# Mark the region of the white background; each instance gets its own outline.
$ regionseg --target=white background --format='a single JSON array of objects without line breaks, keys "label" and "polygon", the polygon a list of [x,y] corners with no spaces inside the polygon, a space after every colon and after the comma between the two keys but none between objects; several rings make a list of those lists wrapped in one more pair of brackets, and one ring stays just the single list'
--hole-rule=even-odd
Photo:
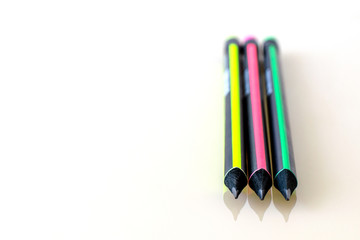
[{"label": "white background", "polygon": [[[359,179],[360,99],[360,15],[357,1],[157,1],[148,1],[1,1],[0,6],[0,239],[241,239],[313,239],[320,236],[324,239],[360,239]],[[247,187],[237,201],[222,193],[224,116],[223,87],[223,46],[225,38],[235,35],[241,39],[250,34],[260,39],[274,35],[279,41],[299,183],[296,194],[287,204],[275,190],[261,203]]]}]

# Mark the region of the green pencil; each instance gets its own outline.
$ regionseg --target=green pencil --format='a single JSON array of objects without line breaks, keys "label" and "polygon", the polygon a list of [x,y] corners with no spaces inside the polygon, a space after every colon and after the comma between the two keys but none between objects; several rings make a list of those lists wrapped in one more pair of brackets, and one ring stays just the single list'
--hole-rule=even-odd
[{"label": "green pencil", "polygon": [[286,200],[289,200],[291,195],[297,186],[297,182],[293,150],[289,124],[284,95],[282,78],[280,68],[278,54],[279,53],[277,41],[271,38],[264,41],[264,62],[265,68],[266,90],[269,121],[272,158],[272,165],[274,180],[274,185],[282,194]]}]

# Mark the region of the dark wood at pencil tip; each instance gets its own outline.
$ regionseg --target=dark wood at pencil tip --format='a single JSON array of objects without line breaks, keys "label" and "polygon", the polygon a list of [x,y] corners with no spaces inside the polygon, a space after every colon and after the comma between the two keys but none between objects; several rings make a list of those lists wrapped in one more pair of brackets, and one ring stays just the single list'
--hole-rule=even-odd
[{"label": "dark wood at pencil tip", "polygon": [[233,168],[226,174],[224,179],[224,183],[234,196],[236,200],[237,199],[239,195],[244,188],[247,184],[247,178],[245,173],[239,168]]},{"label": "dark wood at pencil tip", "polygon": [[281,193],[287,201],[289,201],[291,197],[292,194],[297,186],[297,181],[296,177],[293,172],[287,169],[283,169],[275,176],[274,181],[274,185]]},{"label": "dark wood at pencil tip", "polygon": [[254,190],[254,191],[258,196],[261,200],[263,200],[268,192],[272,185],[272,179],[270,174],[264,169],[260,169],[253,173],[253,174],[249,180],[249,184],[250,188]]}]

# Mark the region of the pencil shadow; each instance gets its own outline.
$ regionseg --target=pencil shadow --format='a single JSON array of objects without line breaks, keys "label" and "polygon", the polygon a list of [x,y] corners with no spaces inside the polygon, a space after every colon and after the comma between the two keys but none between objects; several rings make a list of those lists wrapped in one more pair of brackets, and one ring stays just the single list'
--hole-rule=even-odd
[{"label": "pencil shadow", "polygon": [[291,212],[295,205],[297,200],[296,195],[296,191],[293,193],[289,201],[286,201],[282,194],[277,190],[278,189],[273,188],[273,201],[276,208],[280,211],[284,218],[285,222],[288,222],[289,217]]},{"label": "pencil shadow", "polygon": [[247,197],[246,193],[246,189],[245,188],[236,200],[230,191],[226,191],[223,196],[223,198],[224,202],[227,207],[232,213],[235,222],[241,210],[244,206],[246,202]]},{"label": "pencil shadow", "polygon": [[[317,86],[313,79],[322,78],[332,79],[333,71],[331,67],[325,69],[327,71],[314,71],[313,68],[324,68],[323,66],[332,66],[331,57],[312,53],[304,53],[298,52],[291,54],[284,54],[282,57],[282,66],[284,82],[284,87],[290,125],[298,183],[297,192],[298,196],[293,195],[289,204],[295,204],[296,201],[309,208],[317,208],[323,204],[322,202],[331,196],[331,184],[326,183],[326,179],[332,179],[331,174],[321,170],[328,160],[321,144],[323,136],[318,125],[320,121],[331,121],[331,107],[326,103],[326,99],[322,99],[318,97],[319,91],[312,90]],[[274,198],[274,202],[280,200],[277,194]],[[281,208],[285,211],[283,205]],[[289,218],[284,216],[285,219]]]},{"label": "pencil shadow", "polygon": [[265,213],[269,206],[271,202],[271,191],[269,190],[264,199],[265,200],[260,200],[260,199],[253,190],[249,188],[248,194],[248,198],[249,204],[254,211],[258,216],[260,221],[262,221]]}]

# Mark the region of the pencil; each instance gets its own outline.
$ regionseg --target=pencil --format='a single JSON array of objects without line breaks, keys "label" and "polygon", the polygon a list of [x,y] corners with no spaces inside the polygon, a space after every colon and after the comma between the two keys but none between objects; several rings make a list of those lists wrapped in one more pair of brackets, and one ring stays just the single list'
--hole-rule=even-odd
[{"label": "pencil", "polygon": [[271,171],[270,167],[268,151],[266,141],[267,140],[265,124],[265,120],[263,112],[263,103],[259,69],[258,46],[256,40],[253,38],[249,38],[245,41],[244,48],[244,77],[245,103],[247,115],[246,123],[247,133],[247,143],[248,167],[249,185],[259,197],[262,201],[272,185]]},{"label": "pencil", "polygon": [[246,165],[245,153],[243,135],[243,117],[241,103],[241,99],[240,66],[240,46],[238,40],[235,38],[230,38],[225,45],[225,145],[224,154],[225,152],[224,161],[224,184],[231,192],[236,199],[247,184]]},{"label": "pencil", "polygon": [[264,43],[264,56],[265,74],[266,88],[267,104],[269,120],[270,136],[272,159],[272,165],[274,180],[274,186],[279,190],[286,200],[290,199],[291,195],[297,186],[296,170],[295,169],[293,149],[288,118],[286,105],[283,88],[283,84],[278,55],[278,45],[275,39],[269,38]]}]

